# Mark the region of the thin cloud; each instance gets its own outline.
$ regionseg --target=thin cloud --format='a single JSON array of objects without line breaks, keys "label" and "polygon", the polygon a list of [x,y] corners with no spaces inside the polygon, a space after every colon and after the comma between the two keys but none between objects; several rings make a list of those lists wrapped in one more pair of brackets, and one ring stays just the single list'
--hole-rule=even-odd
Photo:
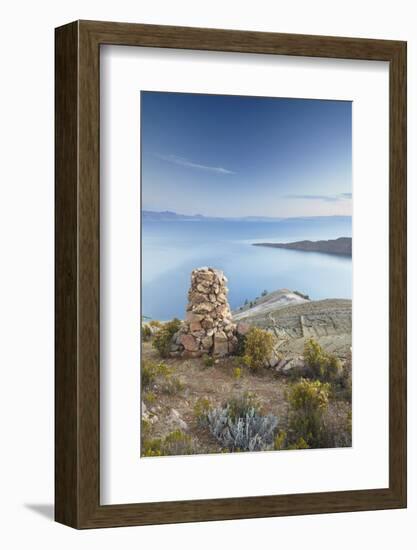
[{"label": "thin cloud", "polygon": [[157,154],[156,156],[162,160],[175,164],[186,167],[196,169],[213,172],[220,174],[234,174],[236,173],[223,167],[212,166],[199,164],[178,156],[174,155],[163,155]]},{"label": "thin cloud", "polygon": [[337,202],[345,200],[348,200],[352,198],[352,193],[341,193],[336,195],[322,195],[316,194],[296,195],[298,194],[292,195],[287,195],[286,198],[292,199],[313,200],[317,200],[327,202]]}]

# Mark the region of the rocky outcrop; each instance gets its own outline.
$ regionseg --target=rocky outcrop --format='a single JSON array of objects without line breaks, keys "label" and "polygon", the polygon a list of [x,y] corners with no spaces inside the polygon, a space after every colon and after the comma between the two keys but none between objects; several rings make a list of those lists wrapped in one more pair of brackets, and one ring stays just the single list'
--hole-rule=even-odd
[{"label": "rocky outcrop", "polygon": [[215,356],[224,356],[234,352],[237,346],[236,325],[233,321],[227,298],[228,290],[226,286],[227,279],[222,271],[207,266],[193,270],[191,277],[191,285],[188,295],[188,302],[185,320],[179,332],[175,335],[172,350],[172,355],[180,355],[184,357],[199,357],[205,354],[211,354]]}]

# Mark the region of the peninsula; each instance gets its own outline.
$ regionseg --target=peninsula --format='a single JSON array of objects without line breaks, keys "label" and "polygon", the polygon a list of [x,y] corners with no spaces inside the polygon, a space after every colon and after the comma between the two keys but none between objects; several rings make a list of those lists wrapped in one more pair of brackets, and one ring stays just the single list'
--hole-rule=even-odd
[{"label": "peninsula", "polygon": [[335,254],[348,256],[352,256],[352,239],[349,237],[341,237],[333,240],[324,240],[314,241],[306,240],[288,243],[253,243],[253,246],[261,246],[294,250],[313,252],[318,252],[330,254]]}]

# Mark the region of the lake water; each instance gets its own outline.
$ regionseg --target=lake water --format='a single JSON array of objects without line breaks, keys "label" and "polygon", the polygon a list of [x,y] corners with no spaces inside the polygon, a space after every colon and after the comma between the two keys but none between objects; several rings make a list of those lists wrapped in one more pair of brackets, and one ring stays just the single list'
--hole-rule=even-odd
[{"label": "lake water", "polygon": [[251,246],[256,242],[289,242],[307,239],[314,240],[351,236],[351,218],[296,219],[277,222],[204,221],[194,222],[187,221],[155,222],[147,221],[142,223],[142,315],[161,320],[167,320],[175,317],[184,318],[191,271],[195,268],[205,266],[214,267],[224,271],[229,280],[229,301],[232,309],[238,308],[246,299],[253,300],[264,290],[271,291],[283,288],[300,291],[309,295],[311,299],[338,298],[351,298],[352,288],[352,258],[326,254]]}]

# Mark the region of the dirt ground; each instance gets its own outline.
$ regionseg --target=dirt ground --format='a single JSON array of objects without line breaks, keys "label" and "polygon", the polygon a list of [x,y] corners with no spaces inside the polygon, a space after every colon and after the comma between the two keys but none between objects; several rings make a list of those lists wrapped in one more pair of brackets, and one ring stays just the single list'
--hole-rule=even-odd
[{"label": "dirt ground", "polygon": [[[194,405],[199,398],[208,398],[214,407],[222,405],[232,397],[241,395],[247,392],[253,393],[262,406],[262,411],[266,414],[271,413],[277,416],[281,425],[286,425],[288,408],[285,395],[289,382],[285,377],[279,377],[273,370],[262,369],[255,373],[246,368],[242,368],[242,376],[237,380],[234,375],[236,365],[232,359],[226,359],[218,360],[214,366],[206,367],[202,359],[185,359],[169,358],[163,361],[172,371],[171,378],[175,377],[180,381],[183,387],[174,393],[166,393],[164,380],[156,380],[155,384],[149,388],[143,393],[142,398],[152,423],[152,437],[161,437],[177,428],[181,428],[181,423],[185,422],[187,427],[184,431],[193,437],[198,444],[199,452],[208,453],[221,452],[221,449],[207,429],[202,429],[199,425],[194,413]],[[142,347],[143,359],[157,363],[162,360],[149,342],[145,342]],[[146,395],[149,390],[152,394],[152,403],[148,402]],[[173,408],[179,415],[172,413]]]}]

